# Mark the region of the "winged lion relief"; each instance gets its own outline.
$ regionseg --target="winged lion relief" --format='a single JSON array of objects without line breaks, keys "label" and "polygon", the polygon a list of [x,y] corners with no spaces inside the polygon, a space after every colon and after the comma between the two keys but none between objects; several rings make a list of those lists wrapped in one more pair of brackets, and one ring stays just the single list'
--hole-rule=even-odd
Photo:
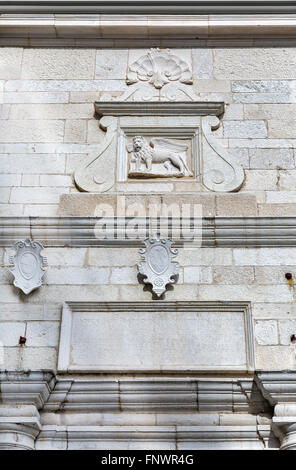
[{"label": "winged lion relief", "polygon": [[177,142],[163,138],[152,138],[149,143],[143,136],[138,135],[133,137],[132,144],[128,144],[127,149],[129,153],[131,153],[129,177],[142,177],[146,178],[153,177],[176,177],[193,176],[192,172],[188,167],[186,162],[188,147],[187,143]]}]

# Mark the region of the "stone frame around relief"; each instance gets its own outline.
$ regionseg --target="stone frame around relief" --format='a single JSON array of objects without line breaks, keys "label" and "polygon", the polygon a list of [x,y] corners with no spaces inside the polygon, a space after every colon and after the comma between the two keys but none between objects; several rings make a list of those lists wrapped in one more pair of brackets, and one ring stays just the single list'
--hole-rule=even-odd
[{"label": "stone frame around relief", "polygon": [[[193,166],[194,176],[182,176],[182,182],[190,181],[194,183],[198,178],[202,168],[201,161],[201,153],[202,138],[197,138],[194,133],[201,134],[202,124],[202,116],[219,117],[224,111],[224,102],[168,102],[158,101],[154,102],[122,101],[101,101],[95,103],[95,115],[99,118],[101,127],[106,133],[98,149],[91,152],[81,166],[75,170],[74,177],[77,187],[81,190],[89,192],[103,192],[110,191],[117,183],[125,185],[127,181],[134,181],[139,179],[127,178],[127,166],[126,135],[134,133],[136,129],[148,132],[156,132],[159,136],[164,135],[173,137],[172,132],[190,138],[193,146],[195,156]],[[162,180],[166,183],[174,181],[169,174],[166,178],[160,177],[153,178],[154,182]],[[140,180],[150,180],[146,176]],[[168,135],[168,127],[172,128]]]},{"label": "stone frame around relief", "polygon": [[200,180],[201,157],[200,138],[200,132],[201,126],[197,125],[192,127],[176,125],[174,126],[165,127],[165,123],[166,117],[158,118],[164,121],[163,126],[156,127],[154,126],[142,126],[138,124],[134,126],[119,125],[117,155],[117,182],[145,181],[149,181],[153,182],[162,180],[162,181],[166,182],[178,177],[169,175],[161,177],[153,176],[149,178],[131,177],[128,175],[129,171],[130,160],[127,149],[128,138],[140,135],[146,137],[158,137],[160,136],[168,139],[183,140],[190,141],[190,148],[191,158],[186,162],[193,174],[193,176],[183,176],[181,181],[188,182],[196,182]]}]

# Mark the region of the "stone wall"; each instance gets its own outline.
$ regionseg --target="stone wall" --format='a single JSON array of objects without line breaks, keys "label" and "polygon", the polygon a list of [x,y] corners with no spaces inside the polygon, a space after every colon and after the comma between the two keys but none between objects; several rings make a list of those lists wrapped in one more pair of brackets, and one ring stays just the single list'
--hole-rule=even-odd
[{"label": "stone wall", "polygon": [[[166,183],[146,181],[119,185],[103,195],[81,193],[74,184],[73,172],[85,159],[87,153],[95,151],[105,135],[94,115],[94,102],[104,99],[119,98],[129,89],[126,80],[128,66],[148,51],[148,47],[165,47],[161,41],[145,42],[138,48],[130,48],[131,41],[105,41],[106,47],[75,47],[64,38],[61,47],[34,47],[34,39],[28,39],[33,46],[9,47],[0,47],[0,216],[2,220],[0,239],[0,368],[11,372],[1,372],[1,414],[14,424],[11,432],[16,443],[23,432],[20,423],[32,423],[32,437],[26,448],[107,448],[111,441],[114,448],[192,448],[279,448],[273,432],[281,438],[281,412],[285,417],[290,409],[278,410],[279,428],[271,428],[272,407],[283,398],[276,395],[279,381],[295,388],[295,375],[282,372],[296,367],[296,345],[290,338],[296,333],[294,276],[296,265],[296,241],[292,216],[296,215],[295,165],[296,45],[288,39],[273,47],[262,39],[189,41],[183,49],[172,42],[172,52],[187,62],[193,72],[193,83],[190,87],[197,101],[220,101],[226,104],[219,129],[214,133],[217,140],[245,170],[245,180],[238,192],[221,194],[209,191],[200,180],[191,185],[180,180]],[[189,201],[201,205],[203,217],[225,217],[226,225],[206,227],[210,235],[204,246],[179,245],[180,272],[178,282],[167,291],[161,301],[214,302],[225,306],[233,302],[248,303],[253,317],[256,373],[251,369],[216,372],[211,377],[178,374],[180,369],[167,377],[163,370],[149,376],[100,374],[86,376],[67,374],[56,377],[63,305],[67,302],[148,302],[152,300],[151,289],[139,281],[137,266],[139,261],[138,244],[100,245],[91,236],[83,238],[89,228],[79,219],[74,228],[57,218],[52,233],[45,222],[56,216],[93,216],[100,198],[115,204],[116,190],[139,202],[143,193],[157,204]],[[36,241],[42,231],[48,266],[42,286],[26,296],[15,287],[8,269],[11,246],[25,232]],[[227,322],[217,331],[209,320],[208,335],[226,337]],[[281,216],[291,216],[291,225],[276,225]],[[263,216],[269,216],[260,236],[259,228]],[[217,246],[224,232],[228,242]],[[26,337],[25,347],[19,344],[20,337]],[[248,224],[248,216],[253,216],[252,229]],[[261,381],[259,369],[278,372],[264,372]],[[10,425],[4,424],[4,439]],[[284,276],[292,272],[291,281]]]},{"label": "stone wall", "polygon": [[[148,50],[146,49],[124,49],[42,48],[2,47],[0,51],[0,86],[2,99],[0,129],[0,162],[1,168],[0,215],[53,216],[57,214],[60,195],[78,192],[73,182],[73,171],[85,157],[86,153],[96,148],[103,134],[94,115],[94,102],[104,95],[118,97],[129,88],[125,81],[127,66]],[[295,50],[286,39],[286,47],[272,47],[254,46],[238,47],[209,40],[207,46],[172,50],[187,61],[192,68],[194,81],[193,88],[197,100],[226,102],[226,110],[220,127],[216,134],[220,142],[245,168],[246,180],[238,195],[214,195],[201,184],[191,191],[205,192],[211,207],[205,211],[205,215],[245,215],[274,216],[293,215],[295,211],[295,123],[293,117],[296,105],[295,90]],[[132,191],[143,191],[143,185],[132,185]],[[162,185],[158,190],[162,192],[171,190],[170,186]],[[176,190],[183,191],[182,182]]]},{"label": "stone wall", "polygon": [[[56,369],[56,365],[62,305],[65,300],[78,301],[115,301],[128,302],[132,299],[139,301],[151,301],[151,290],[138,283],[136,264],[139,257],[137,248],[97,248],[46,248],[44,252],[48,259],[49,267],[44,279],[45,285],[27,296],[11,285],[11,277],[6,268],[1,268],[0,340],[6,345],[4,359],[5,369]],[[295,307],[295,286],[284,277],[286,272],[294,273],[296,264],[296,248],[184,248],[179,250],[178,260],[181,267],[178,283],[165,294],[165,300],[174,301],[251,301],[255,332],[256,368],[270,370],[295,369],[295,347],[289,338],[296,332]],[[10,249],[4,249],[1,254],[3,264],[7,266]],[[19,348],[19,336],[24,336],[28,339],[25,348]],[[223,330],[216,333],[223,336]]]}]

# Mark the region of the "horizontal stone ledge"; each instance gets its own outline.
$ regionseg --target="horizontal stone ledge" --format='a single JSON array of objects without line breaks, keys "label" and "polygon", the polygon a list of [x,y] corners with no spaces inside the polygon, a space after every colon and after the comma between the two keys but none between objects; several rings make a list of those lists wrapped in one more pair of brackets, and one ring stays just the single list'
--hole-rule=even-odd
[{"label": "horizontal stone ledge", "polygon": [[142,311],[153,312],[159,309],[164,310],[167,312],[175,312],[177,307],[178,312],[203,312],[204,310],[216,312],[216,311],[223,312],[221,311],[230,312],[244,312],[250,308],[249,302],[232,302],[232,303],[220,301],[208,302],[210,301],[200,302],[185,301],[179,302],[162,301],[138,302],[72,302],[66,302],[72,311],[83,312],[97,311],[98,312],[112,311],[119,312],[128,310],[131,312],[144,312]]},{"label": "horizontal stone ledge", "polygon": [[184,115],[204,116],[209,115],[220,116],[224,111],[224,102],[144,102],[118,102],[95,102],[95,111],[98,116],[141,116],[139,115],[151,116]]},{"label": "horizontal stone ledge", "polygon": [[[164,233],[173,239],[176,247],[296,247],[296,217],[205,217],[201,219],[183,218],[181,227],[179,218],[162,220],[157,226],[157,219],[149,218],[122,218],[106,219],[107,227],[103,238],[98,234],[103,220],[98,217],[85,217],[65,216],[63,217],[0,217],[0,247],[10,247],[17,241],[29,238],[39,241],[46,247],[89,247],[93,246],[104,247],[112,246],[123,247],[136,247],[143,246],[143,240],[151,235],[151,228],[163,227]],[[131,237],[130,227],[137,225],[139,236]],[[189,237],[190,233],[194,235],[193,239]],[[194,231],[190,232],[193,226]]]},{"label": "horizontal stone ledge", "polygon": [[46,13],[54,14],[58,13],[63,14],[117,14],[140,15],[146,14],[187,15],[200,14],[204,15],[215,14],[250,14],[263,13],[267,14],[296,13],[296,8],[294,0],[274,0],[270,1],[262,0],[246,0],[242,2],[235,0],[205,0],[201,1],[193,0],[185,2],[181,0],[170,1],[166,0],[155,1],[147,0],[123,0],[119,2],[115,0],[104,1],[100,0],[92,0],[88,1],[78,0],[74,1],[68,0],[51,1],[29,0],[19,0],[14,2],[2,0],[0,2],[1,13],[26,14]]},{"label": "horizontal stone ledge", "polygon": [[[66,41],[72,38],[79,39],[105,39],[132,38],[153,39],[158,38],[191,39],[223,37],[294,37],[296,29],[296,6],[294,1],[285,5],[286,2],[260,2],[244,2],[243,8],[234,10],[230,5],[225,9],[220,8],[220,15],[213,9],[210,15],[206,13],[205,2],[191,2],[191,6],[180,6],[174,10],[173,2],[158,10],[154,7],[153,14],[147,10],[146,14],[136,14],[127,8],[119,13],[113,9],[108,15],[90,8],[89,12],[81,10],[78,3],[71,2],[62,10],[49,10],[53,8],[58,8],[57,2],[46,11],[46,5],[31,5],[31,11],[29,5],[21,7],[15,4],[24,2],[14,2],[14,7],[11,11],[4,4],[9,2],[0,2],[0,28],[1,38],[13,38],[17,41],[21,38],[48,38]],[[255,10],[256,3],[263,4]],[[89,2],[83,2],[84,6]],[[192,3],[196,3],[195,9]]]}]

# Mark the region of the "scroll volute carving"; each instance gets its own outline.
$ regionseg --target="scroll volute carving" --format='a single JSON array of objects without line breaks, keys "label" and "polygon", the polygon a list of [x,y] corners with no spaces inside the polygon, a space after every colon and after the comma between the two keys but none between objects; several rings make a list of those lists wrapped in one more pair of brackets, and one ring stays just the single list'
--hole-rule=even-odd
[{"label": "scroll volute carving", "polygon": [[217,192],[231,192],[238,191],[241,187],[244,181],[244,171],[242,167],[232,156],[227,149],[221,146],[213,135],[211,131],[218,129],[220,125],[220,120],[215,116],[207,116],[202,118],[202,139],[203,143],[202,147],[203,153],[203,183],[209,190]]},{"label": "scroll volute carving", "polygon": [[112,188],[115,182],[115,172],[117,143],[117,117],[105,116],[100,119],[100,126],[106,133],[102,142],[95,151],[91,152],[83,163],[75,172],[74,176],[76,184],[80,190],[90,192],[104,192]]}]

